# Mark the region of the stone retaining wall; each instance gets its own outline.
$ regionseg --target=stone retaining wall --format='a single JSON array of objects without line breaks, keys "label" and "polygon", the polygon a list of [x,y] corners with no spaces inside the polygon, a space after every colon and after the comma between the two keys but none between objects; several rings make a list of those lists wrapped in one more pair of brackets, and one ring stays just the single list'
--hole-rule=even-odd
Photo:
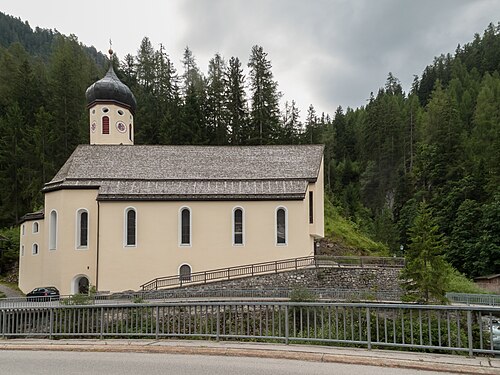
[{"label": "stone retaining wall", "polygon": [[187,286],[177,289],[188,289],[194,292],[196,291],[230,289],[237,290],[251,290],[288,289],[301,288],[318,289],[322,288],[339,289],[347,290],[351,289],[377,291],[388,291],[401,292],[399,277],[401,270],[400,268],[385,268],[381,267],[365,268],[339,268],[333,267],[323,268],[313,268],[275,273],[214,282],[208,284]]}]

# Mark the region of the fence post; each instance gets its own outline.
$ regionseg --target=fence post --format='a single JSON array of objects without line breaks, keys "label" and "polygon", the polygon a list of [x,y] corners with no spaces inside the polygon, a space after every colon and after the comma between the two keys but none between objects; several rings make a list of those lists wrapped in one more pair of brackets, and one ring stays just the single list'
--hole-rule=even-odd
[{"label": "fence post", "polygon": [[469,310],[467,312],[467,318],[468,338],[468,342],[469,356],[472,357],[473,357],[473,346],[472,327],[472,312],[473,311]]},{"label": "fence post", "polygon": [[204,284],[208,283],[207,282],[207,273],[205,270],[204,275]]},{"label": "fence post", "polygon": [[285,344],[288,345],[289,343],[289,322],[288,309],[288,305],[285,305]]},{"label": "fence post", "polygon": [[49,339],[52,339],[53,333],[53,308],[50,308],[49,321]]},{"label": "fence post", "polygon": [[103,339],[104,323],[104,307],[101,307],[100,322],[100,337],[101,341]]},{"label": "fence post", "polygon": [[251,275],[254,276],[254,266],[252,263],[251,268]]},{"label": "fence post", "polygon": [[155,327],[156,331],[156,340],[158,340],[159,336],[159,307],[157,304],[156,309],[156,329]]},{"label": "fence post", "polygon": [[220,307],[221,306],[217,305],[216,320],[217,324],[216,331],[216,340],[219,341],[220,331]]},{"label": "fence post", "polygon": [[6,330],[6,311],[4,310],[2,310],[2,338],[5,338]]},{"label": "fence post", "polygon": [[298,268],[297,263],[297,258],[295,258],[295,270],[299,269]]},{"label": "fence post", "polygon": [[274,262],[275,268],[275,273],[278,273],[278,268],[277,261]]},{"label": "fence post", "polygon": [[371,320],[370,309],[368,306],[366,310],[367,328],[367,346],[368,350],[371,350],[372,346],[371,341]]},{"label": "fence post", "polygon": [[227,280],[230,280],[230,269],[228,266],[227,273]]}]

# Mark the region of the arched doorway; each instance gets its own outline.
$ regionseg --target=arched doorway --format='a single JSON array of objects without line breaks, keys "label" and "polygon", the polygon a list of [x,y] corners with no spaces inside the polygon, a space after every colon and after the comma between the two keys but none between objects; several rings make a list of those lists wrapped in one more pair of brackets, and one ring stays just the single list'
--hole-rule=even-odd
[{"label": "arched doorway", "polygon": [[90,285],[88,277],[85,275],[78,275],[73,279],[72,288],[72,293],[75,294],[88,294]]}]

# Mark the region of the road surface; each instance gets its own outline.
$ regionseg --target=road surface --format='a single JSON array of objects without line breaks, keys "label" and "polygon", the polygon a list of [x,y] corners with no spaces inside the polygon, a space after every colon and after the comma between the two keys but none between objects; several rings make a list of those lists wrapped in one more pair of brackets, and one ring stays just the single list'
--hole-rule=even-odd
[{"label": "road surface", "polygon": [[316,362],[305,362],[294,360],[236,357],[139,353],[79,352],[35,351],[24,351],[2,350],[0,354],[1,373],[11,375],[74,375],[78,374],[133,375],[145,374],[150,375],[164,375],[168,374],[183,375],[201,374],[206,375],[248,375],[252,374],[265,375],[305,375],[309,374],[320,375],[415,375],[447,374],[442,372],[434,372],[405,369]]}]

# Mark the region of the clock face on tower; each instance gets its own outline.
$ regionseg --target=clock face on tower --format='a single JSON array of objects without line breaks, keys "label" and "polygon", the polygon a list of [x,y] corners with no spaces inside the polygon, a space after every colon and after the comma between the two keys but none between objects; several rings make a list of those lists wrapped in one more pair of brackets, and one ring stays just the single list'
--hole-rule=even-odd
[{"label": "clock face on tower", "polygon": [[123,122],[119,121],[116,123],[116,127],[119,132],[122,133],[126,132],[126,126]]},{"label": "clock face on tower", "polygon": [[91,125],[91,131],[94,133],[97,127],[96,122],[93,122]]}]

